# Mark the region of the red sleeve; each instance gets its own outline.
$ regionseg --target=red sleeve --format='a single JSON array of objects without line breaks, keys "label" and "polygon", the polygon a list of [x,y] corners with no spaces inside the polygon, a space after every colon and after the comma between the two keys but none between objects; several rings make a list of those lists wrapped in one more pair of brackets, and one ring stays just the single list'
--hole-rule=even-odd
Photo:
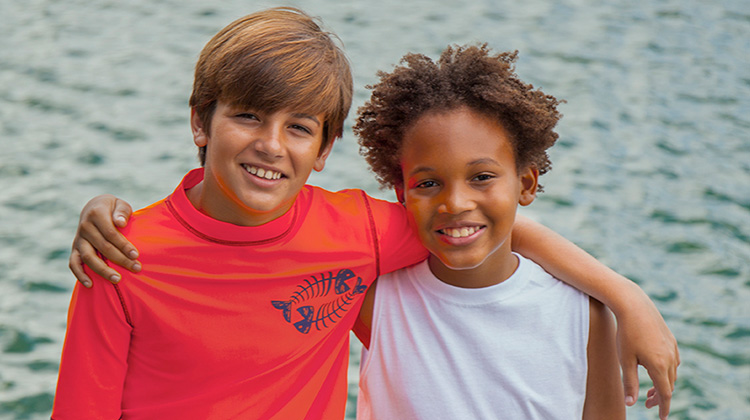
[{"label": "red sleeve", "polygon": [[399,204],[367,197],[372,211],[374,228],[376,229],[380,252],[380,275],[388,273],[417,263],[425,259],[428,253],[419,240],[410,222],[405,208]]},{"label": "red sleeve", "polygon": [[121,409],[123,385],[127,368],[127,359],[132,327],[127,323],[118,288],[100,277],[89,273],[95,286],[89,290],[77,283],[73,293],[68,315],[66,335],[63,350],[52,416],[52,420],[77,419],[119,419],[122,415]]}]

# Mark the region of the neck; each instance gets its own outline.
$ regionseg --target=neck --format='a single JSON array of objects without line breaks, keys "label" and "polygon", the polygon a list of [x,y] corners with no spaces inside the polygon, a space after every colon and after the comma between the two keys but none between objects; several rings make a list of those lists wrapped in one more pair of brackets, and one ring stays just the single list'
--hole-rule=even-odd
[{"label": "neck", "polygon": [[475,267],[458,269],[449,267],[433,254],[430,255],[428,262],[430,269],[435,276],[444,283],[457,287],[464,288],[480,288],[492,286],[500,283],[511,277],[518,267],[520,261],[509,249],[506,253],[499,250],[487,257],[482,263]]},{"label": "neck", "polygon": [[202,213],[216,220],[240,226],[250,227],[263,225],[276,219],[288,211],[289,207],[282,212],[277,211],[273,212],[256,212],[248,211],[239,213],[236,209],[244,207],[237,202],[238,206],[227,205],[221,200],[213,198],[206,187],[205,180],[186,191],[187,198],[196,209]]}]

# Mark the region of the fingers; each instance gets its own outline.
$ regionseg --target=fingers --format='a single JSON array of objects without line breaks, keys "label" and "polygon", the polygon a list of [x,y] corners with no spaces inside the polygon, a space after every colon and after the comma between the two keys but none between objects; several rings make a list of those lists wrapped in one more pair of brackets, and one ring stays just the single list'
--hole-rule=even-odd
[{"label": "fingers", "polygon": [[80,255],[80,260],[95,273],[113,283],[119,282],[121,278],[120,274],[115,270],[108,266],[99,256],[91,245],[91,244],[85,241],[81,241],[78,245],[78,251]]},{"label": "fingers", "polygon": [[69,268],[73,273],[76,278],[83,286],[87,288],[91,288],[93,284],[90,278],[83,269],[83,263],[80,254],[76,249],[72,249],[69,261]]},{"label": "fingers", "polygon": [[102,195],[94,198],[87,203],[82,211],[76,237],[74,238],[69,267],[79,281],[86,287],[93,287],[93,282],[83,269],[82,263],[86,265],[95,273],[117,284],[121,278],[120,274],[105,263],[104,258],[135,273],[141,270],[141,264],[136,260],[138,253],[134,246],[120,233],[116,225],[125,226],[132,212],[129,204],[110,195]]},{"label": "fingers", "polygon": [[87,239],[109,260],[119,265],[137,272],[139,270],[133,270],[135,260],[138,256],[137,250],[113,224],[111,220],[104,221],[96,220],[92,223],[95,230],[88,231],[82,235]]},{"label": "fingers", "polygon": [[671,367],[667,368],[658,368],[645,366],[649,375],[654,385],[655,391],[658,396],[657,400],[659,407],[659,416],[662,420],[666,419],[669,413],[672,395],[674,387],[674,380],[670,377],[672,372],[676,372]]},{"label": "fingers", "polygon": [[[103,225],[95,225],[87,221],[82,221],[79,230],[80,240],[76,240],[82,258],[85,264],[100,275],[111,280],[109,276],[103,274],[97,268],[106,265],[97,254],[97,250],[106,259],[115,264],[134,272],[140,271],[141,267],[139,262],[131,258],[123,252],[123,249],[134,248],[130,243],[111,223]],[[116,273],[114,270],[110,269],[106,272],[112,275]],[[89,264],[90,260],[96,267]]]},{"label": "fingers", "polygon": [[621,364],[622,372],[623,389],[625,394],[625,403],[627,406],[631,406],[635,404],[637,400],[639,391],[638,368],[637,362],[632,359],[621,359],[620,364]]},{"label": "fingers", "polygon": [[646,408],[650,409],[660,404],[660,397],[658,393],[655,388],[650,388],[647,394],[647,399],[645,403]]},{"label": "fingers", "polygon": [[[116,199],[113,212],[112,214],[112,218],[116,226],[121,228],[126,226],[130,216],[132,213],[132,207],[126,202],[120,199]],[[137,251],[135,255],[133,258],[137,258]]]},{"label": "fingers", "polygon": [[111,195],[102,195],[94,198],[87,203],[81,213],[78,235],[88,241],[100,252],[112,262],[130,269],[136,261],[125,262],[122,257],[133,260],[139,257],[136,249],[119,231],[117,227],[125,227],[133,210],[128,203]]}]

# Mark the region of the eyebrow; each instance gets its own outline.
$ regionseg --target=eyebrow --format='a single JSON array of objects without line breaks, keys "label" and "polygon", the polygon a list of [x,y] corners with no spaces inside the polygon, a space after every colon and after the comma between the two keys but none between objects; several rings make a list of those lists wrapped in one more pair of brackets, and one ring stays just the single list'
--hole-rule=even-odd
[{"label": "eyebrow", "polygon": [[[499,162],[491,158],[481,158],[470,162],[465,166],[469,167],[482,164],[486,164],[500,166]],[[407,176],[411,177],[419,173],[436,171],[434,167],[428,166],[418,166],[412,170]]]}]

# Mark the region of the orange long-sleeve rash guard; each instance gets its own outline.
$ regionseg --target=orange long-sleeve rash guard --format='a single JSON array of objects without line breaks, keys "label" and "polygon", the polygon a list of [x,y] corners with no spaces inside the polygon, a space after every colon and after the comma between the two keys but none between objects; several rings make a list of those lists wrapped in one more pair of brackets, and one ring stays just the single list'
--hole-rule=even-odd
[{"label": "orange long-sleeve rash guard", "polygon": [[189,172],[171,196],[135,213],[123,232],[140,251],[143,271],[125,274],[117,286],[91,274],[95,286],[88,290],[77,285],[72,298],[52,419],[141,419],[150,418],[209,419],[253,418],[260,419],[343,419],[346,400],[349,332],[355,321],[366,289],[378,275],[419,262],[428,255],[411,231],[403,206],[370,198],[357,189],[334,193],[306,185],[292,208],[282,217],[259,227],[241,227],[214,220],[194,209],[184,192],[201,181],[204,173],[200,169]]}]

